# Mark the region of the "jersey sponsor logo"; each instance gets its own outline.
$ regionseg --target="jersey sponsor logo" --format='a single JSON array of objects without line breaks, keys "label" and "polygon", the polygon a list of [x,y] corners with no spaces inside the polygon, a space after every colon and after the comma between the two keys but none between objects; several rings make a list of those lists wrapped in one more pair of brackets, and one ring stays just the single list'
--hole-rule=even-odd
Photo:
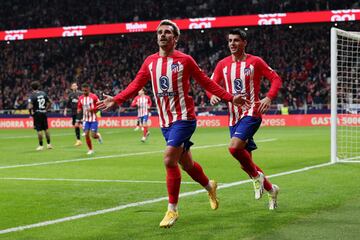
[{"label": "jersey sponsor logo", "polygon": [[244,71],[245,76],[250,76],[251,74],[251,69],[249,68],[245,68]]},{"label": "jersey sponsor logo", "polygon": [[163,92],[161,93],[157,93],[157,97],[171,97],[179,95],[178,94],[178,92]]},{"label": "jersey sponsor logo", "polygon": [[277,25],[282,24],[282,18],[286,17],[286,13],[277,13],[273,14],[259,14],[258,17],[259,15],[258,25]]},{"label": "jersey sponsor logo", "polygon": [[235,79],[234,82],[234,88],[236,92],[237,93],[241,93],[243,89],[243,84],[241,79]]},{"label": "jersey sponsor logo", "polygon": [[169,78],[166,76],[162,76],[159,78],[160,88],[163,91],[168,91],[169,87],[170,87],[169,84]]},{"label": "jersey sponsor logo", "polygon": [[63,27],[63,30],[62,37],[66,37],[81,36],[83,35],[83,30],[84,30],[88,27],[84,26],[65,26],[67,27]]},{"label": "jersey sponsor logo", "polygon": [[189,25],[189,29],[196,29],[211,28],[212,26],[212,22],[216,20],[216,18],[214,17],[206,17],[204,18],[191,18],[189,19],[191,23]]},{"label": "jersey sponsor logo", "polygon": [[350,9],[346,10],[335,10],[331,11],[332,15],[330,20],[332,21],[330,22],[343,21],[352,21],[356,20],[356,13],[359,13],[360,11],[360,9]]},{"label": "jersey sponsor logo", "polygon": [[5,31],[5,35],[4,40],[6,41],[19,40],[23,40],[24,38],[24,34],[28,32],[28,30],[11,30],[9,31]]}]

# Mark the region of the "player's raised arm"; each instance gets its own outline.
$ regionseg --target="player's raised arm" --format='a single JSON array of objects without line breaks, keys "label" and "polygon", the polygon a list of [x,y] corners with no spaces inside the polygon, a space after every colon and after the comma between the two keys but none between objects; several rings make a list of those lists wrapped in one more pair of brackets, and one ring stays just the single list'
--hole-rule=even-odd
[{"label": "player's raised arm", "polygon": [[259,112],[261,113],[265,113],[269,108],[271,104],[271,102],[277,95],[280,88],[282,84],[282,81],[279,75],[270,67],[269,67],[263,59],[259,58],[258,65],[257,67],[260,69],[262,75],[266,78],[271,82],[271,86],[265,98],[261,99],[260,101]]},{"label": "player's raised arm", "polygon": [[113,97],[109,95],[104,95],[104,100],[98,102],[97,105],[98,109],[103,110],[109,109],[111,107],[116,103],[116,104],[120,105],[125,101],[128,99],[133,97],[139,90],[143,88],[150,79],[151,78],[150,73],[147,67],[147,62],[145,59],[145,61],[141,67],[134,80],[129,84],[127,88],[119,93],[115,96]]},{"label": "player's raised arm", "polygon": [[250,103],[250,101],[246,99],[242,96],[241,95],[233,96],[222,88],[216,83],[209,78],[199,67],[194,60],[190,57],[189,58],[189,66],[191,73],[191,74],[198,83],[206,90],[212,94],[219,97],[227,102],[232,102],[236,105],[244,105],[248,106]]}]

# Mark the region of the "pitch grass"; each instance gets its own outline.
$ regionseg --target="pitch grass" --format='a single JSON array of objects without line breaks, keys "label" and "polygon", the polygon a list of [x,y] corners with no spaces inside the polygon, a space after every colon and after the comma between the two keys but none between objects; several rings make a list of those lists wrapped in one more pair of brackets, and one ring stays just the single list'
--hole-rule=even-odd
[{"label": "pitch grass", "polygon": [[[337,164],[329,166],[289,175],[272,178],[271,181],[281,186],[278,210],[271,212],[267,210],[267,197],[257,201],[253,199],[252,187],[250,183],[219,190],[220,208],[216,211],[210,210],[206,193],[180,198],[180,218],[172,229],[159,229],[158,225],[166,209],[166,201],[125,209],[120,211],[32,229],[0,235],[0,239],[20,240],[59,240],[70,239],[74,240],[151,239],[358,239],[360,219],[360,164]],[[121,205],[166,196],[166,186],[162,183],[77,182],[4,180],[4,177],[86,179],[108,179],[165,181],[165,174],[161,152],[138,156],[116,157],[58,164],[6,169],[0,169],[0,230],[66,217]],[[256,134],[256,140],[277,139],[273,141],[258,143],[259,149],[253,153],[255,160],[268,175],[289,171],[328,162],[330,158],[329,128],[292,128],[263,128]],[[86,147],[74,148],[73,129],[59,130],[52,129],[52,143],[55,149],[38,152],[34,151],[37,144],[34,130],[0,130],[0,166],[4,166],[86,158]],[[164,142],[159,129],[152,129],[149,141],[145,143],[140,142],[141,134],[130,129],[101,129],[105,144],[94,143],[96,153],[94,157],[163,150]],[[248,179],[240,169],[238,163],[229,156],[226,146],[192,150],[194,158],[201,163],[207,175],[221,183],[228,183]],[[197,146],[221,144],[229,141],[227,128],[207,129],[198,128],[193,138]],[[181,193],[201,189],[200,185],[181,185]],[[183,172],[183,181],[191,181],[187,175]]]}]

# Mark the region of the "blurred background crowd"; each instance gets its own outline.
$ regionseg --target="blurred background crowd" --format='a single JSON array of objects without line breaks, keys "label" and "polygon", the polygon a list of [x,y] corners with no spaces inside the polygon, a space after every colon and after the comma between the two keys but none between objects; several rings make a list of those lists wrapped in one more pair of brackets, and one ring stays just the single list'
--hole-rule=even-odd
[{"label": "blurred background crowd", "polygon": [[[125,88],[134,77],[147,56],[157,51],[155,33],[134,33],[125,35],[56,39],[51,39],[47,42],[40,40],[17,41],[9,43],[0,42],[0,76],[1,86],[0,109],[25,109],[30,91],[30,82],[37,79],[53,101],[52,111],[59,111],[65,107],[70,84],[75,81],[80,85],[86,81],[98,95],[105,93],[114,95]],[[43,1],[30,1],[35,7],[25,13],[20,0],[16,1],[0,3],[6,7],[0,8],[0,29],[8,28],[15,29],[86,24],[177,18],[281,12],[316,10],[355,8],[359,5],[358,1],[326,1],[322,0],[308,1],[265,1],[259,0],[241,1],[241,7],[233,7],[238,1],[223,1],[181,0],[176,2],[147,0],[143,1],[135,0],[125,4],[124,0],[114,1],[93,1],[91,5],[83,1],[63,1],[56,5],[51,0]],[[273,102],[275,109],[278,104],[288,106],[290,110],[307,109],[329,109],[330,99],[330,29],[333,24],[313,24],[306,25],[259,27],[249,28],[247,52],[262,57],[284,80],[278,98]],[[182,31],[178,49],[193,56],[203,70],[210,76],[218,61],[229,54],[226,38],[229,29]],[[206,110],[209,106],[209,101],[200,86],[194,82],[192,86],[192,94],[198,107]],[[359,24],[342,22],[341,27],[345,29],[360,30]],[[261,88],[262,96],[266,93],[270,86],[269,81],[263,80]],[[68,10],[57,12],[57,8]],[[180,11],[183,16],[176,16]],[[124,106],[129,106],[129,100]]]}]

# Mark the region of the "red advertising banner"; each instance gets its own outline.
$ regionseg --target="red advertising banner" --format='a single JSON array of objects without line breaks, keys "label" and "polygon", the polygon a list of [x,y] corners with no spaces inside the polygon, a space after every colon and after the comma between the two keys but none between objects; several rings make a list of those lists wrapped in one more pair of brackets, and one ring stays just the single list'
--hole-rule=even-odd
[{"label": "red advertising banner", "polygon": [[[197,29],[204,29],[230,27],[247,26],[276,25],[327,22],[360,21],[360,9],[347,9],[345,10],[335,10],[327,11],[305,12],[277,13],[266,14],[248,15],[233,16],[180,19],[174,20],[182,30]],[[154,32],[160,21],[148,21],[146,22],[137,22],[123,23],[107,24],[87,25],[69,26],[49,28],[31,29],[25,29],[0,31],[0,41],[8,41],[34,39],[44,38],[67,37],[74,37],[96,35],[119,34],[123,34],[135,32]]]},{"label": "red advertising banner", "polygon": [[[263,115],[262,127],[275,127],[298,126],[330,126],[330,115],[324,114],[308,115]],[[99,119],[99,128],[131,128],[135,127],[137,121],[136,117],[103,117]],[[10,129],[29,128],[33,128],[33,122],[32,118],[0,118],[0,129]],[[228,116],[197,116],[197,127],[228,127]],[[341,126],[360,126],[360,114],[355,114],[351,115],[338,115],[338,124]],[[72,120],[69,118],[48,118],[49,128],[68,128],[72,127]],[[153,127],[159,127],[159,122],[158,117],[152,116],[149,123]]]}]

